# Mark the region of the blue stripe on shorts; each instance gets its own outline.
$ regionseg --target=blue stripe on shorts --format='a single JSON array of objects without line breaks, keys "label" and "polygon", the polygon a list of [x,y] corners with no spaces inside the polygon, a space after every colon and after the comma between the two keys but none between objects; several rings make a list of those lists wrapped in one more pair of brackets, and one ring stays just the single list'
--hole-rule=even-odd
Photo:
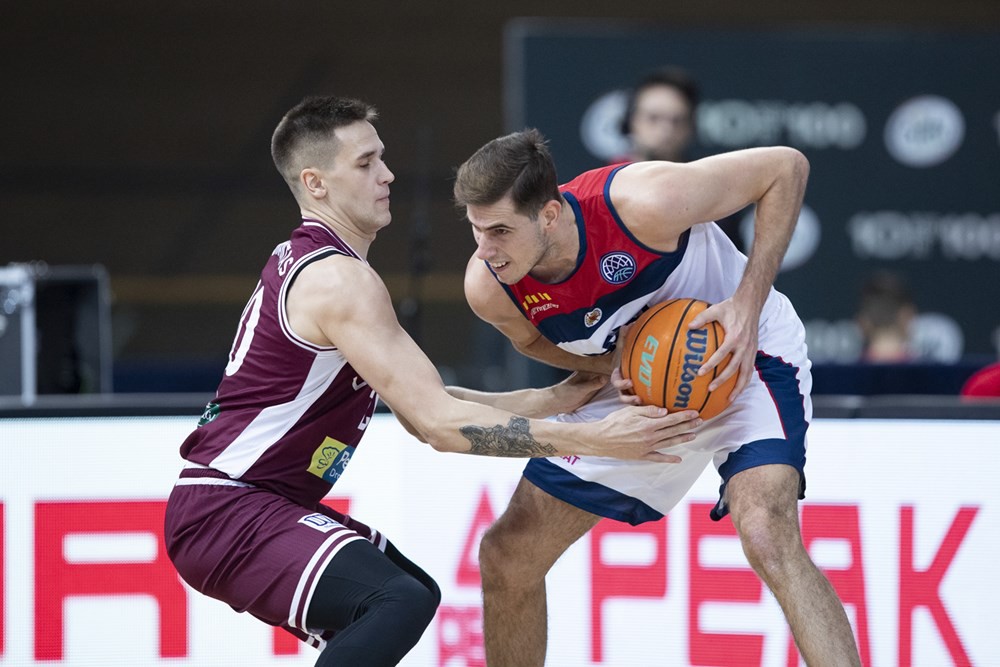
[{"label": "blue stripe on shorts", "polygon": [[523,472],[525,478],[543,491],[569,504],[594,514],[634,525],[664,518],[662,514],[640,500],[597,483],[583,480],[557,465],[543,458],[533,458],[527,464]]},{"label": "blue stripe on shorts", "polygon": [[737,473],[755,467],[772,464],[786,464],[796,469],[800,476],[799,499],[804,498],[806,485],[804,470],[806,460],[805,451],[805,439],[808,423],[805,417],[804,398],[801,393],[797,376],[798,369],[780,358],[758,352],[755,363],[755,367],[774,400],[785,434],[785,439],[767,439],[746,443],[730,454],[725,462],[718,467],[722,481],[719,492],[720,498],[717,504],[711,511],[711,519],[718,521],[730,512],[723,499],[727,483]]}]

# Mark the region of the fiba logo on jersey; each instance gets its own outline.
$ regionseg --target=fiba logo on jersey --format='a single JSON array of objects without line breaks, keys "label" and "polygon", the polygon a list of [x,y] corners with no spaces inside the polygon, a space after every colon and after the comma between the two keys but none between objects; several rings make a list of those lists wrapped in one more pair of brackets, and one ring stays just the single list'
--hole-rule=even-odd
[{"label": "fiba logo on jersey", "polygon": [[624,252],[617,251],[606,254],[600,259],[600,269],[602,277],[611,284],[618,285],[628,282],[634,275],[636,271],[636,262],[632,256]]}]

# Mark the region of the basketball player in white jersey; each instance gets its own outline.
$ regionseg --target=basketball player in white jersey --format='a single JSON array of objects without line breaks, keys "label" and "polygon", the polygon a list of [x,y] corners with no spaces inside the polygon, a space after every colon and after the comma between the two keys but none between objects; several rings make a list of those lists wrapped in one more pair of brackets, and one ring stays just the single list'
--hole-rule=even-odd
[{"label": "basketball player in white jersey", "polygon": [[[583,173],[561,186],[543,136],[531,129],[489,141],[459,168],[454,189],[456,202],[465,208],[478,248],[467,267],[465,289],[472,310],[507,336],[521,353],[560,368],[616,374],[613,389],[599,393],[586,407],[558,419],[575,424],[601,418],[622,403],[637,400],[616,369],[620,352],[614,349],[623,328],[650,305],[676,297],[692,297],[714,303],[691,323],[692,329],[717,320],[726,331],[725,342],[698,372],[705,375],[730,353],[733,359],[709,386],[714,389],[738,372],[728,408],[697,429],[694,441],[670,450],[683,460],[679,464],[580,457],[531,459],[505,513],[485,534],[480,549],[487,659],[491,667],[541,667],[546,648],[545,574],[563,552],[604,517],[635,524],[662,518],[683,496],[710,462],[716,465],[723,482],[713,520],[730,513],[750,564],[779,600],[802,656],[809,665],[860,665],[858,653],[848,618],[833,588],[802,547],[796,501],[804,496],[806,431],[811,417],[810,378],[803,328],[790,302],[771,287],[798,216],[808,176],[808,161],[796,150],[780,147],[738,151],[685,164],[657,161],[608,166]],[[714,222],[750,204],[757,208],[754,248],[747,259]]]},{"label": "basketball player in white jersey", "polygon": [[518,457],[585,454],[666,462],[679,460],[657,450],[690,441],[697,415],[629,406],[597,423],[584,425],[531,420],[578,406],[604,382],[570,382],[546,390],[491,394],[444,387],[436,369],[398,324],[387,289],[365,258],[377,232],[390,223],[389,194],[393,176],[383,160],[383,146],[372,124],[375,109],[357,100],[325,97],[307,99],[286,114],[272,137],[272,156],[300,207],[302,219],[289,240],[276,246],[246,307],[217,394],[180,450],[186,464],[168,502],[165,531],[168,553],[183,578],[197,590],[288,631],[321,650],[316,665],[393,666],[414,646],[434,614],[441,595],[435,582],[375,530],[320,503],[343,472],[371,419],[379,395],[384,398],[411,432],[440,451]]}]

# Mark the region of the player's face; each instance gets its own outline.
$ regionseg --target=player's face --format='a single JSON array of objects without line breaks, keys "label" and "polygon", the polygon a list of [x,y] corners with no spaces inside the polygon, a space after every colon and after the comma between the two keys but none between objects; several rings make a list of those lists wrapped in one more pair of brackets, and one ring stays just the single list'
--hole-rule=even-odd
[{"label": "player's face", "polygon": [[467,206],[467,216],[471,224],[477,245],[476,257],[488,263],[499,280],[506,284],[513,284],[519,281],[537,265],[545,254],[548,244],[539,219],[517,212],[508,196],[495,204],[484,206],[473,205]]},{"label": "player's face", "polygon": [[394,176],[383,160],[384,147],[374,127],[365,120],[337,129],[335,133],[339,143],[332,167],[324,174],[328,187],[329,202],[338,214],[353,222],[364,232],[374,232],[388,225],[391,220],[389,193],[389,184],[393,182]]},{"label": "player's face", "polygon": [[680,161],[693,135],[690,109],[687,100],[677,89],[670,86],[653,86],[645,89],[638,95],[631,122],[631,136],[636,154],[640,155],[645,159]]}]

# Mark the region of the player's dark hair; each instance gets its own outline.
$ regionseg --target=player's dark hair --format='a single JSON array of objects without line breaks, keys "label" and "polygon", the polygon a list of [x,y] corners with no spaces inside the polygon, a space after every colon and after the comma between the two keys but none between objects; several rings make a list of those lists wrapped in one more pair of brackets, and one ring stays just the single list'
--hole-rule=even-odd
[{"label": "player's dark hair", "polygon": [[531,128],[492,140],[478,150],[458,168],[453,192],[456,205],[463,208],[469,205],[494,205],[509,193],[516,211],[534,218],[548,201],[560,199],[556,170],[544,136],[537,129]]},{"label": "player's dark hair", "polygon": [[629,93],[625,114],[622,119],[621,128],[621,133],[628,136],[631,132],[631,123],[636,111],[636,106],[639,96],[647,89],[660,86],[675,88],[687,101],[692,115],[700,99],[700,92],[696,81],[683,69],[673,66],[666,66],[646,74]]},{"label": "player's dark hair", "polygon": [[[362,121],[374,122],[377,118],[377,111],[372,105],[357,99],[329,96],[309,96],[287,112],[274,131],[271,142],[271,152],[274,163],[279,172],[290,185],[296,183],[301,170],[309,166],[320,166],[311,162],[318,160],[328,160],[332,158],[331,149],[335,152],[337,144],[334,132],[338,128]],[[323,144],[322,152],[313,149]]]}]

